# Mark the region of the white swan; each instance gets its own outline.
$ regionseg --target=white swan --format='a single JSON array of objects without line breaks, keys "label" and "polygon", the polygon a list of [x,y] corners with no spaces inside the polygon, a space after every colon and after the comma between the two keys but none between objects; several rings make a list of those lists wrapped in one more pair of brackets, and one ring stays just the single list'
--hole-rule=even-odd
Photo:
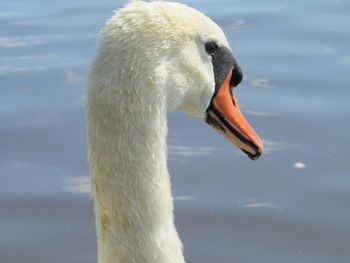
[{"label": "white swan", "polygon": [[173,202],[167,164],[167,111],[182,110],[206,121],[247,153],[253,159],[258,158],[263,150],[262,142],[243,117],[233,94],[233,87],[241,81],[242,74],[232,55],[227,41],[221,29],[213,22],[200,12],[181,4],[157,1],[150,3],[134,1],[118,11],[108,22],[102,33],[97,57],[90,72],[88,80],[88,102],[87,107],[89,156],[95,207],[99,263],[184,263],[182,245],[173,222]]}]

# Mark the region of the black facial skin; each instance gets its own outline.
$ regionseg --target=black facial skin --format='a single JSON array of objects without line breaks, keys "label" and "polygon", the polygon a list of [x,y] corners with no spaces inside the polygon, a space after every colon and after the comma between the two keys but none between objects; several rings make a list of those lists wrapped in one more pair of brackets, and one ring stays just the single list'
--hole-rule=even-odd
[{"label": "black facial skin", "polygon": [[230,82],[230,86],[235,87],[242,81],[243,75],[241,69],[233,56],[231,51],[225,47],[220,47],[214,42],[209,42],[205,44],[205,48],[207,53],[212,56],[212,62],[214,71],[215,81],[215,92],[214,97],[219,89],[226,78],[230,70],[233,68],[232,76]]}]

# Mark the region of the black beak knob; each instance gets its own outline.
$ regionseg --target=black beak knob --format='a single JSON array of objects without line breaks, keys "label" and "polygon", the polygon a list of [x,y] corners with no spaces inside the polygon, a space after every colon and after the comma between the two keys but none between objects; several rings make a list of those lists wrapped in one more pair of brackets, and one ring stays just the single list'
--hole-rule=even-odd
[{"label": "black beak knob", "polygon": [[239,65],[238,65],[235,61],[234,66],[231,79],[230,82],[230,86],[236,87],[237,86],[240,84],[243,78],[243,74],[241,69]]}]

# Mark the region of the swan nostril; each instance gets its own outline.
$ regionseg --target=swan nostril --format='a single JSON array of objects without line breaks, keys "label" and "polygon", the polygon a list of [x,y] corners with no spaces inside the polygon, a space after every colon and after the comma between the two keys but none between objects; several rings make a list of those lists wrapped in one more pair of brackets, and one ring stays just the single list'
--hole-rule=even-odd
[{"label": "swan nostril", "polygon": [[241,82],[243,78],[243,76],[242,72],[240,68],[237,64],[235,64],[232,72],[232,76],[230,82],[230,86],[234,87],[238,86]]}]

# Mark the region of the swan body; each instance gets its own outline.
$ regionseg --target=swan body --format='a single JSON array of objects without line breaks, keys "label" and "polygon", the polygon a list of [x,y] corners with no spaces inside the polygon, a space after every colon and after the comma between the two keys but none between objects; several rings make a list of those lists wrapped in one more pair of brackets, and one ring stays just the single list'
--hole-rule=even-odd
[{"label": "swan body", "polygon": [[[134,1],[121,9],[109,20],[101,33],[98,53],[88,77],[87,106],[88,136],[90,169],[92,180],[92,191],[94,196],[99,263],[184,263],[182,245],[175,227],[173,217],[173,204],[169,174],[167,168],[167,112],[177,110],[181,110],[201,119],[205,119],[218,128],[222,123],[214,115],[209,116],[208,106],[213,102],[213,94],[221,94],[217,89],[220,72],[215,69],[214,56],[207,51],[221,47],[229,51],[229,45],[221,29],[205,15],[191,8],[181,4],[158,1],[150,3]],[[228,77],[220,80],[222,85],[233,78],[230,73]],[[227,133],[221,128],[221,132],[227,137]],[[232,135],[230,140],[237,144]],[[211,46],[204,43],[215,43]],[[244,148],[249,152],[252,148]]]}]

